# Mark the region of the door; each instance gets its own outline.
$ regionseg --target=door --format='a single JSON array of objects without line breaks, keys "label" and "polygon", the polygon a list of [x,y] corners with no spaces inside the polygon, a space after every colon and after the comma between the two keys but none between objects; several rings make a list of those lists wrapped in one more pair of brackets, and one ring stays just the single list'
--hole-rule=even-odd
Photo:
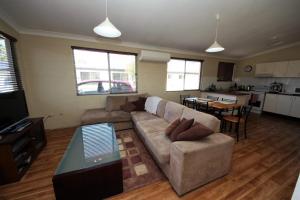
[{"label": "door", "polygon": [[297,60],[293,61],[289,61],[287,69],[287,75],[285,76],[290,77],[300,77],[300,60]]},{"label": "door", "polygon": [[294,97],[293,96],[285,95],[277,95],[277,96],[276,113],[279,114],[285,115],[289,115],[291,108],[291,107],[293,100]]},{"label": "door", "polygon": [[276,113],[277,101],[277,95],[275,94],[266,94],[263,110],[264,111]]},{"label": "door", "polygon": [[287,61],[283,61],[285,62],[277,62],[273,63],[274,65],[274,69],[273,76],[276,77],[286,77],[287,73],[288,64],[289,62]]},{"label": "door", "polygon": [[293,102],[291,108],[289,116],[290,114],[290,116],[300,118],[300,97],[296,96],[293,96]]}]

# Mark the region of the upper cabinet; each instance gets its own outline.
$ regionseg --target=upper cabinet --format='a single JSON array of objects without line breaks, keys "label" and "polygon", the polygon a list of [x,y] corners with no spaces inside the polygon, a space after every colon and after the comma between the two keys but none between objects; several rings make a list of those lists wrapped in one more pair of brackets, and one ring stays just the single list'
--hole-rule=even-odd
[{"label": "upper cabinet", "polygon": [[287,73],[285,77],[300,77],[300,60],[296,60],[294,61],[289,61],[287,71]]},{"label": "upper cabinet", "polygon": [[297,60],[293,61],[288,61],[278,62],[262,63],[256,64],[256,67],[255,76],[260,77],[300,77],[300,60]]},{"label": "upper cabinet", "polygon": [[255,73],[256,76],[265,77],[272,77],[273,75],[274,68],[273,67],[272,63],[259,63],[261,64],[256,64],[256,68]]}]

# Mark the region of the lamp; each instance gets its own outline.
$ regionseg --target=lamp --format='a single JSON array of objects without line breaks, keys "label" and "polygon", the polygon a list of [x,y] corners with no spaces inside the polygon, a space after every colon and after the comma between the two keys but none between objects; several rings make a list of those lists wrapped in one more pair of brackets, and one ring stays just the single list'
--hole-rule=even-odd
[{"label": "lamp", "polygon": [[93,31],[97,34],[104,37],[114,38],[119,37],[121,36],[121,32],[111,23],[108,17],[107,6],[107,0],[106,1],[106,19],[101,23],[95,27],[94,27]]},{"label": "lamp", "polygon": [[217,24],[216,29],[215,40],[213,44],[208,48],[207,47],[206,52],[212,53],[217,52],[219,52],[225,50],[225,48],[220,45],[217,41],[218,33],[218,28],[220,19],[220,15],[218,13],[216,16]]}]

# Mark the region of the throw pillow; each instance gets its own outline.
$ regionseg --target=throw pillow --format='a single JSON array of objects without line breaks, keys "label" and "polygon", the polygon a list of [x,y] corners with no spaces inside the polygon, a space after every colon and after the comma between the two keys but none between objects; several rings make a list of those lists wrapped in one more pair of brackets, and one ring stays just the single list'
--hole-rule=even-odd
[{"label": "throw pillow", "polygon": [[215,131],[213,131],[202,124],[200,123],[195,123],[192,127],[178,134],[175,140],[178,141],[190,141],[199,140],[205,137],[206,137],[214,132]]},{"label": "throw pillow", "polygon": [[135,108],[136,106],[135,111],[144,111],[145,109],[145,103],[147,98],[143,97],[139,97],[139,100],[132,102],[135,106]]},{"label": "throw pillow", "polygon": [[126,112],[131,112],[135,110],[136,108],[136,107],[133,103],[129,102],[127,102],[127,103],[121,106],[121,109]]},{"label": "throw pillow", "polygon": [[190,128],[193,124],[194,123],[194,119],[190,119],[188,120],[184,118],[183,119],[180,123],[171,134],[170,137],[171,141],[176,141],[177,137],[178,134],[184,131],[185,131]]},{"label": "throw pillow", "polygon": [[177,119],[170,124],[166,129],[165,132],[166,136],[170,136],[171,134],[177,127],[180,123],[180,121],[181,123],[180,118]]}]

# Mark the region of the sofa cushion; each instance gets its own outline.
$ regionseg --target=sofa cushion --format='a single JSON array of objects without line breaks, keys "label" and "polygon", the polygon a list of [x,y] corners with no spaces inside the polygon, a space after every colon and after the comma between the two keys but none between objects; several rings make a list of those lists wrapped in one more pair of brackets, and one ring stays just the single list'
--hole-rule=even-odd
[{"label": "sofa cushion", "polygon": [[156,111],[157,116],[161,117],[162,119],[164,116],[165,112],[165,108],[168,101],[163,99],[159,102],[159,103],[157,107],[157,113]]},{"label": "sofa cushion", "polygon": [[132,119],[134,123],[136,123],[140,121],[148,120],[153,119],[157,119],[158,117],[147,112],[143,111],[135,111],[131,112]]},{"label": "sofa cushion", "polygon": [[141,94],[129,95],[127,97],[127,101],[130,102],[136,101],[140,98],[138,97],[147,97],[147,94],[145,93]]},{"label": "sofa cushion", "polygon": [[183,112],[183,110],[185,106],[184,106],[180,104],[169,101],[168,101],[166,105],[165,110],[164,119],[168,121],[168,122],[172,122],[178,118],[180,118]]},{"label": "sofa cushion", "polygon": [[144,111],[145,109],[145,107],[146,97],[138,97],[140,98],[136,101],[135,101],[131,103],[135,105],[135,111]]},{"label": "sofa cushion", "polygon": [[193,125],[194,121],[194,119],[188,119],[188,120],[184,118],[183,118],[180,123],[171,134],[169,137],[170,137],[171,141],[176,141],[176,139],[178,135],[179,134],[187,130]]},{"label": "sofa cushion", "polygon": [[112,111],[122,110],[121,109],[120,107],[125,104],[127,100],[127,96],[107,96],[106,101],[106,106],[105,110],[109,112]]},{"label": "sofa cushion", "polygon": [[165,164],[170,162],[170,146],[172,142],[169,139],[164,133],[165,132],[155,132],[151,134],[145,139],[145,141],[151,151],[154,155],[156,160],[158,161],[160,165],[163,164]]},{"label": "sofa cushion", "polygon": [[183,111],[182,118],[190,119],[194,119],[195,122],[198,122],[202,124],[208,128],[214,131],[215,132],[219,132],[220,124],[220,120],[215,117],[212,115],[205,113],[194,110],[190,108],[185,107]]},{"label": "sofa cushion", "polygon": [[157,117],[154,119],[152,119],[140,121],[136,123],[136,125],[142,133],[144,135],[150,134],[156,132],[163,132],[165,135],[165,130],[169,125],[170,124],[163,119]]},{"label": "sofa cushion", "polygon": [[214,132],[215,131],[213,131],[200,123],[196,122],[192,127],[187,130],[180,133],[176,136],[175,140],[178,141],[192,141],[199,140],[206,137]]},{"label": "sofa cushion", "polygon": [[170,136],[171,134],[177,127],[180,123],[180,121],[181,123],[180,118],[179,118],[175,120],[170,124],[169,125],[166,129],[165,132],[166,136]]},{"label": "sofa cushion", "polygon": [[82,124],[105,123],[103,122],[123,122],[130,121],[131,119],[131,114],[123,111],[117,111],[107,112],[106,110],[102,109],[88,109],[90,110],[86,110],[84,114],[82,115],[81,120]]},{"label": "sofa cushion", "polygon": [[121,110],[125,111],[126,112],[131,112],[135,110],[136,108],[136,107],[132,102],[129,102],[125,103],[126,104],[120,106]]}]

